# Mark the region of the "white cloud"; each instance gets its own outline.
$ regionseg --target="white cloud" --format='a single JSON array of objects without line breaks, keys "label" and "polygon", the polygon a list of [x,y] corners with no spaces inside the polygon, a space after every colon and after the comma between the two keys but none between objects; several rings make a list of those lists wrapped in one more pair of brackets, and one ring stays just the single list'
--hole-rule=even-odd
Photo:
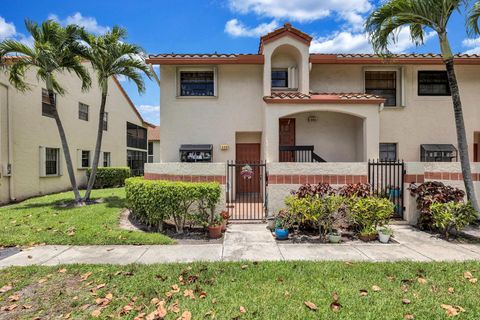
[{"label": "white cloud", "polygon": [[110,28],[106,26],[99,25],[96,19],[92,17],[83,16],[80,12],[77,12],[72,15],[68,16],[64,19],[60,19],[57,15],[51,14],[47,17],[50,19],[55,20],[65,25],[71,24],[75,24],[79,26],[84,27],[86,31],[93,33],[100,34],[107,32]]},{"label": "white cloud", "polygon": [[357,13],[367,13],[372,7],[370,0],[298,0],[294,1],[288,0],[284,1],[266,0],[229,0],[229,5],[232,11],[243,14],[250,13],[254,13],[260,16],[269,17],[277,19],[287,19],[292,21],[303,22],[313,21],[327,17],[335,13],[342,15],[350,12]]},{"label": "white cloud", "polygon": [[467,38],[462,41],[462,45],[467,48],[470,48],[463,53],[470,54],[480,54],[480,38]]},{"label": "white cloud", "polygon": [[139,105],[138,104],[137,109],[145,120],[151,123],[155,124],[159,124],[160,116],[160,106],[158,105]]},{"label": "white cloud", "polygon": [[237,37],[258,37],[266,34],[272,31],[278,27],[278,23],[274,20],[269,23],[263,23],[253,28],[248,28],[241,22],[236,19],[232,19],[226,22],[225,28],[225,32],[232,36]]},{"label": "white cloud", "polygon": [[14,36],[17,34],[16,29],[13,23],[8,23],[4,18],[0,16],[0,40],[1,40],[13,37]]},{"label": "white cloud", "polygon": [[[313,40],[311,46],[310,51],[314,53],[372,53],[373,49],[368,39],[368,35],[365,33],[354,33],[347,31],[337,32],[327,37],[318,38]],[[406,27],[401,29],[396,38],[396,42],[389,45],[389,50],[393,53],[402,53],[415,46],[411,39],[409,32],[409,28]],[[424,41],[427,42],[435,36],[435,32],[431,31],[425,35]]]}]

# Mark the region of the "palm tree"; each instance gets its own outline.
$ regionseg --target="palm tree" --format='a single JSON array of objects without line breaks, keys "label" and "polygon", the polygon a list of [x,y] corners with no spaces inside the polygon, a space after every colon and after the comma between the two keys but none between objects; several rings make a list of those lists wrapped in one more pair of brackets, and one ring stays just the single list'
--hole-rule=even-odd
[{"label": "palm tree", "polygon": [[74,172],[68,143],[55,101],[55,94],[64,95],[66,91],[58,80],[57,75],[66,71],[75,74],[82,81],[82,90],[86,91],[91,85],[91,79],[86,69],[82,64],[82,60],[76,53],[80,48],[79,38],[80,30],[77,26],[71,25],[64,27],[52,20],[47,20],[40,25],[29,20],[25,20],[26,28],[33,38],[33,47],[14,40],[5,40],[0,43],[0,61],[7,55],[16,54],[21,56],[17,59],[11,59],[7,64],[9,75],[9,80],[15,88],[22,92],[27,92],[30,88],[25,79],[27,70],[35,68],[37,79],[44,81],[46,86],[51,104],[55,106],[52,111],[58,130],[67,167],[69,177],[76,204],[80,203],[82,199],[79,192]]},{"label": "palm tree", "polygon": [[116,26],[110,31],[100,36],[96,36],[83,31],[82,38],[87,46],[82,57],[89,60],[96,73],[98,84],[101,90],[101,100],[99,113],[96,144],[95,149],[91,172],[88,182],[84,200],[88,201],[95,181],[99,160],[103,135],[103,122],[108,91],[108,82],[111,77],[121,76],[132,81],[136,84],[139,93],[143,93],[145,89],[144,83],[142,77],[142,73],[151,78],[151,72],[148,66],[143,59],[141,48],[135,45],[124,42],[126,35],[126,30]]},{"label": "palm tree", "polygon": [[[376,53],[382,55],[387,55],[391,52],[388,49],[389,44],[396,41],[396,37],[401,29],[408,27],[412,41],[417,45],[423,44],[426,30],[432,30],[437,33],[440,43],[441,55],[446,68],[453,104],[461,166],[467,197],[477,211],[479,211],[472,180],[469,156],[462,106],[454,65],[454,60],[447,34],[447,26],[453,12],[461,10],[463,6],[468,7],[470,1],[466,0],[391,0],[375,10],[367,19],[365,27],[370,36],[370,40]],[[476,18],[471,19],[476,22]]]}]

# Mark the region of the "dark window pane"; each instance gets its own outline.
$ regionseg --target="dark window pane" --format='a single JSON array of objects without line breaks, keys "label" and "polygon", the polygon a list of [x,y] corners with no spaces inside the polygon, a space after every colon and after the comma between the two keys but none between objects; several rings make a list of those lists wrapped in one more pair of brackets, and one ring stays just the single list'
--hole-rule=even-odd
[{"label": "dark window pane", "polygon": [[54,117],[54,115],[56,104],[56,96],[54,93],[52,99],[51,100],[49,94],[46,89],[42,89],[42,115],[48,117]]},{"label": "dark window pane", "polygon": [[380,148],[379,153],[381,162],[382,161],[393,161],[397,160],[397,144],[393,143],[380,143]]},{"label": "dark window pane", "polygon": [[273,70],[271,75],[272,85],[273,88],[287,88],[288,86],[288,70]]},{"label": "dark window pane", "polygon": [[396,76],[396,71],[366,71],[365,74],[365,92],[369,94],[374,94],[382,97],[386,99],[385,106],[396,106],[397,104],[396,97],[397,99]]},{"label": "dark window pane", "polygon": [[111,163],[111,156],[110,152],[104,152],[103,155],[103,166],[106,167],[110,167]]},{"label": "dark window pane", "polygon": [[85,104],[81,103],[79,103],[79,119],[87,121],[89,120],[89,106]]},{"label": "dark window pane", "polygon": [[135,148],[140,149],[147,149],[147,130],[144,128],[131,123],[127,122],[127,147]]},{"label": "dark window pane", "polygon": [[88,151],[82,150],[82,155],[81,162],[82,168],[86,168],[90,166],[90,151]]},{"label": "dark window pane", "polygon": [[180,72],[180,96],[214,96],[214,71],[203,71],[201,72]]},{"label": "dark window pane", "polygon": [[58,173],[58,169],[59,165],[58,163],[59,153],[59,149],[53,148],[46,148],[45,151],[45,171],[46,175],[57,175]]},{"label": "dark window pane", "polygon": [[451,96],[450,88],[446,71],[418,71],[418,96]]}]

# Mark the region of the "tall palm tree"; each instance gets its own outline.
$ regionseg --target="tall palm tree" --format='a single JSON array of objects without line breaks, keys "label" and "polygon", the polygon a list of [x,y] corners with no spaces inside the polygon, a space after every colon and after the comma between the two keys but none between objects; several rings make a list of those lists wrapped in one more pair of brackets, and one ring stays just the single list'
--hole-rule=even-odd
[{"label": "tall palm tree", "polygon": [[452,97],[457,135],[457,140],[462,171],[467,197],[477,211],[479,210],[472,179],[466,134],[461,100],[454,65],[454,59],[447,34],[447,26],[453,12],[469,6],[470,1],[466,0],[391,0],[375,10],[368,18],[365,25],[375,52],[382,55],[387,55],[391,52],[387,49],[391,42],[395,42],[401,28],[408,27],[412,41],[417,45],[423,44],[426,30],[432,30],[436,32],[440,43],[441,55],[445,64]]},{"label": "tall palm tree", "polygon": [[124,42],[126,35],[126,30],[116,26],[110,31],[100,36],[96,36],[83,31],[82,38],[87,46],[84,52],[83,57],[90,61],[94,70],[95,70],[98,84],[101,90],[101,99],[98,122],[96,143],[91,171],[84,200],[88,201],[95,181],[99,160],[103,136],[103,122],[108,91],[108,83],[110,78],[118,76],[122,76],[136,84],[139,93],[144,93],[145,87],[142,77],[142,73],[151,78],[151,72],[148,66],[145,62],[142,56],[142,49],[138,46]]},{"label": "tall palm tree", "polygon": [[35,70],[37,79],[44,81],[47,89],[51,105],[55,106],[52,111],[58,130],[67,167],[69,177],[76,203],[80,203],[82,199],[79,192],[73,168],[68,142],[55,100],[55,94],[64,95],[66,91],[58,80],[57,75],[64,72],[73,73],[81,80],[83,92],[91,86],[91,79],[86,68],[82,65],[82,61],[76,52],[81,49],[79,41],[80,30],[77,26],[71,25],[64,27],[52,20],[47,20],[40,25],[29,20],[25,21],[26,28],[33,38],[33,47],[14,40],[5,40],[0,43],[0,61],[7,55],[16,54],[21,56],[17,59],[11,59],[7,64],[10,83],[22,93],[31,89],[26,80],[26,73],[30,68]]}]

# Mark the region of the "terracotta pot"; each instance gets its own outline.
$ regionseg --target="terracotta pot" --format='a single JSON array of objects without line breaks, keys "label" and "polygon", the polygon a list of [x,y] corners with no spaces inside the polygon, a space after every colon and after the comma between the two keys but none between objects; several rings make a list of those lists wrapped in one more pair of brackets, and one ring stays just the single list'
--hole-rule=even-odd
[{"label": "terracotta pot", "polygon": [[217,239],[222,237],[222,225],[217,225],[219,226],[209,226],[208,228],[209,234],[209,238],[213,239]]},{"label": "terracotta pot", "polygon": [[225,219],[222,223],[222,224],[221,228],[222,227],[221,231],[224,232],[226,231],[228,221],[226,220]]},{"label": "terracotta pot", "polygon": [[358,238],[361,240],[365,242],[369,242],[373,241],[377,239],[377,234],[360,234],[359,233]]}]

